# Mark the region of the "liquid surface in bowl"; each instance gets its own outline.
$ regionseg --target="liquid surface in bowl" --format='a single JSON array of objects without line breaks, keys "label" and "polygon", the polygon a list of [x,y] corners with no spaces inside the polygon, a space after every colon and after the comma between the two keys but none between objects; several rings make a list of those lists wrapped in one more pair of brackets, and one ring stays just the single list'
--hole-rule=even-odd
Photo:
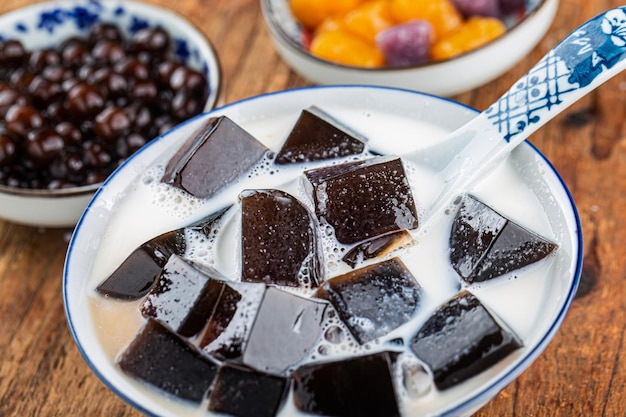
[{"label": "liquid surface in bowl", "polygon": [[[240,191],[244,189],[270,188],[285,191],[305,202],[308,198],[300,179],[304,166],[276,167],[268,160],[262,162],[252,174],[207,200],[191,199],[186,193],[161,183],[160,179],[169,158],[169,153],[135,181],[117,206],[101,242],[90,280],[94,288],[137,246],[161,233],[188,225],[194,221],[235,202]],[[446,217],[418,236],[415,245],[393,254],[400,258],[422,287],[424,293],[418,313],[408,324],[393,331],[386,336],[362,345],[349,340],[337,344],[323,338],[305,362],[313,362],[323,359],[344,357],[348,354],[360,355],[383,350],[395,339],[409,341],[419,325],[425,321],[436,308],[459,291],[461,284],[448,259],[448,244],[451,216]],[[538,296],[551,284],[547,277],[557,261],[551,257],[532,267],[490,283],[471,286],[471,290],[515,332],[525,345],[532,346],[534,328],[544,326],[539,319],[544,299]],[[520,223],[557,242],[564,232],[546,217],[544,204],[514,164],[506,163],[474,192],[516,219]],[[138,309],[138,302],[117,302],[94,295],[91,299],[93,316],[102,343],[112,363],[144,323]],[[241,271],[239,256],[238,237],[241,229],[235,207],[213,240],[189,238],[187,258],[219,270],[228,279],[237,281]],[[425,388],[414,391],[406,387],[399,390],[400,405],[404,415],[408,416],[429,411],[438,412],[459,402],[482,384],[512,365],[523,353],[523,348],[483,374],[450,390],[438,391],[427,383]],[[423,213],[442,186],[442,178],[427,168],[405,161],[405,166],[419,213]],[[372,129],[368,144],[371,151],[386,149],[385,140],[390,130],[401,137],[408,137],[401,130],[405,128],[428,135],[433,133],[433,127],[415,122],[410,126],[393,128],[393,115],[377,116],[370,123],[386,127],[384,135],[380,135],[380,129]],[[291,122],[277,119],[257,130],[253,122],[245,126],[258,133],[254,135],[274,149]],[[330,239],[324,245],[326,279],[341,275],[351,269],[341,261],[342,251]],[[178,412],[195,413],[196,408],[157,399]],[[292,415],[297,412],[289,398],[281,415]],[[416,369],[408,359],[406,369]],[[351,120],[350,114],[343,114],[344,120]],[[394,375],[397,381],[403,380],[401,375]],[[515,204],[507,203],[515,195]]]}]

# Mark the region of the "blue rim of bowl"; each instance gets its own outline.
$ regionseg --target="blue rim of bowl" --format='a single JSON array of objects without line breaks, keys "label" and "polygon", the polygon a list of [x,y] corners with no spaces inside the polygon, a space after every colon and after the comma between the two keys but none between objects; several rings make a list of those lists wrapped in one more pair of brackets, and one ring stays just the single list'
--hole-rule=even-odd
[{"label": "blue rim of bowl", "polygon": [[[567,198],[576,228],[576,242],[578,250],[575,254],[576,264],[572,274],[571,284],[562,305],[553,322],[549,328],[536,344],[514,367],[497,379],[491,382],[480,392],[447,411],[438,417],[456,417],[457,413],[482,404],[503,389],[522,373],[545,349],[551,341],[562,323],[575,297],[578,287],[582,270],[583,254],[583,243],[582,228],[578,211],[571,193],[565,182],[551,162],[530,142],[524,142],[542,159],[558,181]],[[91,361],[87,352],[81,344],[80,339],[74,327],[69,307],[69,297],[67,291],[68,269],[75,242],[76,237],[80,232],[83,221],[90,208],[104,188],[126,164],[167,135],[167,133],[158,137],[130,157],[121,165],[105,180],[104,185],[98,189],[77,223],[69,243],[63,271],[63,294],[64,308],[69,330],[77,348],[87,364],[106,387],[127,403],[142,413],[154,417],[161,417],[149,411],[119,389],[101,373],[97,366]],[[451,99],[430,94],[406,89],[382,86],[350,85],[334,85],[330,86],[310,86],[268,93],[240,100],[214,109],[210,112],[199,115],[184,122],[180,126],[193,122],[196,118],[205,117],[212,113],[248,102],[276,95],[298,93],[306,90],[361,89],[374,90],[372,89],[389,90],[429,97],[459,106],[478,114],[478,110]]]},{"label": "blue rim of bowl", "polygon": [[[51,33],[55,30],[55,26],[66,20],[73,20],[78,29],[85,31],[93,24],[100,21],[100,17],[93,14],[98,9],[102,10],[103,4],[116,5],[120,8],[125,7],[135,7],[148,9],[186,24],[189,30],[190,38],[200,39],[205,43],[210,58],[203,69],[208,82],[209,95],[203,109],[203,113],[214,109],[218,102],[222,91],[222,69],[217,51],[209,38],[190,21],[172,10],[150,4],[129,0],[85,0],[81,1],[67,0],[51,0],[15,9],[7,12],[0,17],[12,19],[26,13],[33,13],[46,14],[48,21],[47,27],[40,15],[40,22],[36,29],[49,31]],[[87,195],[97,190],[104,183],[98,183],[57,189],[36,189],[15,187],[0,184],[0,193],[17,197],[36,198],[42,197],[51,198],[62,198]],[[190,52],[184,40],[185,45],[181,45],[179,40],[178,48],[175,52],[176,58],[186,61],[185,54]],[[17,22],[12,30],[25,33],[32,29],[21,22]],[[137,19],[135,23],[135,30],[145,27],[150,23]],[[0,41],[6,38],[0,29]],[[211,84],[210,79],[214,79],[216,85]],[[90,6],[93,10],[87,10]],[[195,53],[200,54],[196,49]]]},{"label": "blue rim of bowl", "polygon": [[[386,66],[373,68],[346,65],[319,58],[309,53],[303,45],[286,31],[277,17],[276,7],[274,3],[277,0],[261,0],[261,8],[269,30],[275,37],[280,39],[287,43],[291,48],[301,56],[305,57],[321,64],[333,66],[338,68],[353,71],[366,72],[401,72],[436,66],[445,63],[455,61],[489,47],[494,44],[501,42],[511,33],[516,30],[543,9],[550,0],[527,0],[526,3],[530,3],[530,7],[526,6],[524,16],[513,24],[507,25],[507,31],[499,37],[477,48],[450,58],[434,61],[430,61],[414,65],[398,67],[390,67]],[[302,27],[289,12],[288,14],[292,20],[294,26],[302,33]]]}]

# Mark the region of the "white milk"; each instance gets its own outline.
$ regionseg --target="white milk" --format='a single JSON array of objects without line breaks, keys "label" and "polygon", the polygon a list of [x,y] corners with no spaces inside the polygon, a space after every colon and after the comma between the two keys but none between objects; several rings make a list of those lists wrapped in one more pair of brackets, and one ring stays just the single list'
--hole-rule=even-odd
[{"label": "white milk", "polygon": [[[312,209],[299,178],[303,169],[318,166],[276,167],[265,161],[250,175],[207,201],[198,200],[159,182],[169,154],[160,163],[141,175],[115,207],[95,260],[90,285],[94,289],[140,244],[164,232],[185,226],[230,204],[236,204],[225,216],[223,226],[214,240],[188,234],[188,256],[195,261],[214,267],[231,280],[238,280],[240,273],[240,215],[236,198],[243,188],[273,188],[283,190],[297,197]],[[341,345],[323,340],[308,360],[373,352],[382,348],[385,341],[401,336],[409,343],[411,337],[439,304],[445,302],[459,290],[459,280],[448,259],[448,238],[452,215],[444,216],[426,232],[415,232],[416,241],[414,245],[390,256],[400,256],[422,287],[424,294],[419,312],[412,321],[393,331],[386,337],[361,347],[349,337]],[[528,345],[543,304],[547,277],[554,266],[554,255],[538,263],[492,282],[470,287],[472,291]],[[530,187],[521,178],[519,168],[508,160],[472,192],[484,201],[521,224],[558,243],[563,233],[548,221],[541,202]],[[109,300],[99,296],[94,291],[91,298],[91,312],[103,346],[112,362],[144,322],[137,308],[139,302],[124,302]],[[414,133],[420,131],[422,137],[437,139],[446,133],[437,128],[415,121],[408,124],[405,118],[399,120],[361,117],[346,111],[340,116],[345,124],[358,119],[359,132],[367,132],[370,149],[398,154],[415,148]],[[470,396],[473,389],[518,360],[526,348],[522,348],[488,371],[473,379],[442,393],[432,387],[421,397],[412,399],[398,383],[399,403],[405,416],[435,413]],[[437,174],[404,161],[419,213],[423,214],[444,184]],[[276,151],[295,120],[285,118],[271,121],[249,122],[244,128]],[[177,415],[206,415],[206,403],[199,408],[175,401],[154,392],[154,398]],[[333,245],[325,244],[326,263],[324,268],[328,278],[347,272],[350,268],[340,261],[343,253],[334,251]],[[289,399],[280,416],[300,415]],[[325,329],[334,325],[342,327],[342,323],[325,323]],[[343,334],[350,335],[345,326]]]}]

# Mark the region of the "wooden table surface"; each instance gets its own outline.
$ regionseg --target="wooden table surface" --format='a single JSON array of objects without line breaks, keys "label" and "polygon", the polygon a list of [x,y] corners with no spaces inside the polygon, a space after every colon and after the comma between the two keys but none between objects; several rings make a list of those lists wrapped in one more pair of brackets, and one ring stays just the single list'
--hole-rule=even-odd
[{"label": "wooden table surface", "polygon": [[[578,294],[561,328],[549,346],[533,365],[478,413],[479,417],[512,416],[607,416],[624,417],[626,413],[626,164],[626,74],[606,83],[535,134],[530,140],[554,163],[572,192],[579,209],[584,232],[585,254],[583,274]],[[140,414],[110,392],[91,371],[81,357],[68,331],[62,302],[62,268],[71,230],[39,229],[0,221],[0,416],[136,416]],[[211,39],[220,57],[224,75],[223,101],[227,103],[262,93],[307,85],[306,81],[292,72],[276,53],[263,22],[258,0],[151,0],[150,2],[170,7],[190,20]],[[556,17],[548,33],[532,53],[506,74],[485,86],[454,97],[458,101],[482,110],[498,97],[556,43],[578,25],[605,10],[621,4],[616,0],[561,0]],[[1,0],[0,7],[2,13],[33,2],[28,0]]]}]

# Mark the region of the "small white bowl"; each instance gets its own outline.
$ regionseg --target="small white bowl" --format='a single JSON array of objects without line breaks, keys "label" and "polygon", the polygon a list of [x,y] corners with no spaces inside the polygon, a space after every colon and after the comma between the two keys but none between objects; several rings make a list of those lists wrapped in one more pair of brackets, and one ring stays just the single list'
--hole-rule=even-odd
[{"label": "small white bowl", "polygon": [[402,68],[377,68],[373,69],[352,67],[329,62],[311,55],[303,45],[303,30],[291,13],[288,0],[261,0],[263,14],[276,48],[285,61],[299,74],[313,83],[322,84],[358,84],[388,86],[409,89],[442,96],[450,96],[467,91],[485,84],[507,71],[531,51],[544,35],[552,22],[558,7],[558,0],[527,0],[524,13],[512,22],[507,22],[508,30],[504,35],[477,49],[450,59]]},{"label": "small white bowl", "polygon": [[[0,16],[0,39],[18,39],[28,51],[54,46],[69,37],[85,35],[94,22],[114,22],[126,37],[143,27],[161,27],[167,31],[175,42],[175,56],[189,66],[205,73],[209,86],[209,94],[203,111],[211,110],[216,104],[220,93],[221,83],[221,68],[214,49],[207,38],[186,19],[166,9],[137,2],[118,0],[61,0],[42,2],[12,11]],[[73,227],[89,201],[100,184],[54,190],[42,190],[14,188],[0,185],[0,218],[25,225],[51,227]]]},{"label": "small white bowl", "polygon": [[[277,150],[303,109],[316,104],[341,122],[381,145],[380,153],[400,154],[428,146],[475,116],[477,111],[452,101],[411,91],[369,86],[332,86],[290,90],[256,97],[228,105],[192,119],[158,138],[133,156],[103,184],[90,203],[74,231],[66,258],[63,281],[65,309],[70,331],[87,364],[110,389],[127,402],[148,415],[172,417],[190,412],[190,407],[166,399],[125,376],[113,360],[126,340],[113,349],[107,344],[121,336],[102,329],[102,317],[116,317],[115,322],[129,324],[130,320],[118,315],[107,301],[95,293],[95,288],[135,247],[160,233],[190,224],[200,214],[189,215],[186,208],[173,214],[164,208],[161,197],[151,199],[144,188],[158,183],[154,175],[155,166],[164,164],[190,135],[210,117],[226,115],[272,149]],[[540,354],[552,339],[564,318],[576,291],[582,264],[582,234],[577,212],[572,197],[553,166],[528,142],[514,150],[502,169],[486,178],[474,191],[480,197],[487,196],[508,214],[529,217],[530,207],[538,208],[540,214],[530,220],[550,230],[549,235],[560,245],[549,262],[543,265],[540,273],[525,272],[514,278],[477,288],[492,309],[516,331],[523,341],[524,347],[502,363],[454,389],[417,410],[407,413],[408,417],[421,415],[444,416],[466,416],[476,411],[525,370]],[[494,189],[492,182],[506,177],[515,179],[505,192]],[[525,311],[506,312],[511,305],[519,305]],[[121,338],[132,336],[137,329],[132,329]],[[136,307],[131,306],[131,314],[137,319]],[[428,189],[428,184],[417,185],[421,190]],[[222,262],[233,267],[231,258]],[[435,296],[445,300],[449,293]],[[117,233],[108,228],[115,224]],[[418,271],[413,271],[419,281]]]}]

